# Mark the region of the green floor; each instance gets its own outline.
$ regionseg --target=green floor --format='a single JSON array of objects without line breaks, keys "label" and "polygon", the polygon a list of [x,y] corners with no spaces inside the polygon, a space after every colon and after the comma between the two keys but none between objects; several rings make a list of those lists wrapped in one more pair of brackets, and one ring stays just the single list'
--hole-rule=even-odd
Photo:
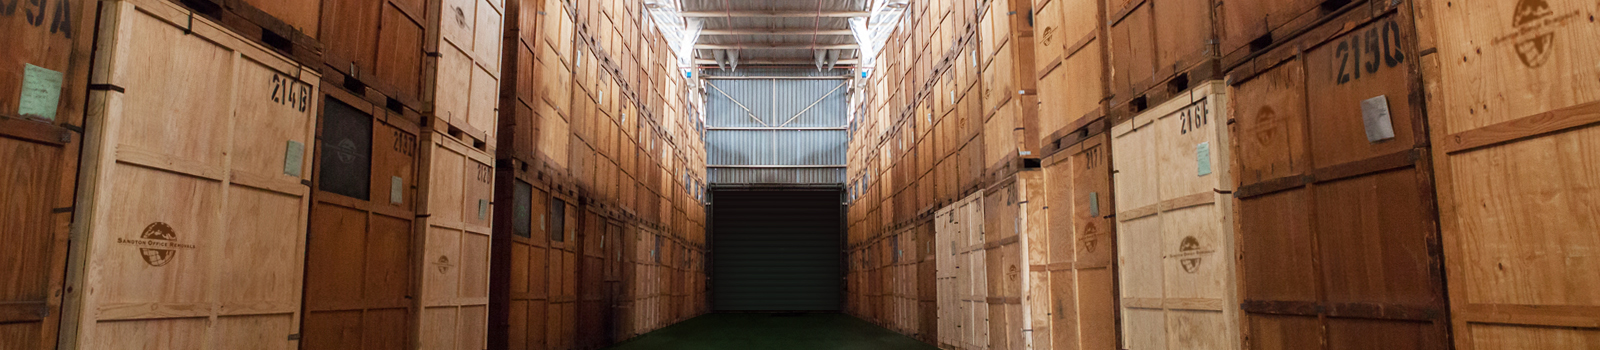
[{"label": "green floor", "polygon": [[725,349],[730,350],[816,350],[847,349],[876,350],[932,350],[936,347],[845,314],[708,314],[652,332],[609,348],[615,350]]}]

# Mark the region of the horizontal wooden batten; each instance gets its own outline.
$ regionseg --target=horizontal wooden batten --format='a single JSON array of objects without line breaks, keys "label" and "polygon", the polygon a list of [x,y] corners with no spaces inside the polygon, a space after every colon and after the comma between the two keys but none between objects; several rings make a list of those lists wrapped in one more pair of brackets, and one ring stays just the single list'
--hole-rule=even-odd
[{"label": "horizontal wooden batten", "polygon": [[1454,154],[1542,136],[1548,134],[1589,126],[1600,122],[1600,101],[1594,101],[1537,114],[1445,136],[1437,146],[1447,153]]}]

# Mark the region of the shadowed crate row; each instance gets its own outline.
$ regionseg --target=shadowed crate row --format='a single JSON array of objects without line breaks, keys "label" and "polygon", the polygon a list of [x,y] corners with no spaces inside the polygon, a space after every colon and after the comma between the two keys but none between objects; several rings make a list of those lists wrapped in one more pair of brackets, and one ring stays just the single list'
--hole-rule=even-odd
[{"label": "shadowed crate row", "polygon": [[1600,31],[1593,2],[1554,0],[1482,1],[936,0],[911,2],[851,104],[848,309],[854,315],[947,349],[1548,349],[1600,347],[1600,264],[1584,256],[1600,245],[1594,220],[1598,177],[1588,164],[1599,151],[1590,135],[1599,121],[1595,54]]}]

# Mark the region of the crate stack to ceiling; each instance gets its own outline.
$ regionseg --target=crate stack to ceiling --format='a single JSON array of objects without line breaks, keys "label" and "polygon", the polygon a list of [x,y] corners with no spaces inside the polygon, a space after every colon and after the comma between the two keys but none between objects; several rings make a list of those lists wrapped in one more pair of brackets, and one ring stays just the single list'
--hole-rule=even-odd
[{"label": "crate stack to ceiling", "polygon": [[678,60],[641,1],[602,1],[508,0],[503,58],[505,83],[501,87],[498,143],[495,156],[497,217],[491,307],[490,347],[518,349],[568,349],[601,347],[706,312],[705,261],[704,149],[699,128],[699,93],[695,82],[686,78],[675,64]]},{"label": "crate stack to ceiling", "polygon": [[[598,347],[705,312],[703,162],[697,88],[670,63],[678,62],[639,1],[587,2],[481,0],[285,1],[48,0],[0,6],[0,25],[13,31],[17,45],[1,57],[0,153],[23,167],[4,173],[6,202],[0,209],[16,254],[6,254],[0,344],[24,349],[225,348],[389,349]],[[643,248],[653,259],[626,254]]]},{"label": "crate stack to ceiling", "polygon": [[[1584,258],[1595,196],[1584,165],[1586,132],[1595,124],[1592,52],[1597,8],[1592,3],[1530,0],[1496,4],[1396,1],[1037,0],[1023,5],[990,0],[911,2],[853,94],[848,176],[849,312],[947,348],[1126,349],[1560,348],[1593,346],[1598,330],[1593,323],[1592,269]],[[932,225],[932,274],[891,273],[904,238]],[[998,75],[1007,64],[1029,66],[1015,77],[1036,80],[1036,89]],[[910,290],[935,302],[930,309],[912,309],[899,300]],[[1011,32],[997,31],[995,9],[1010,9]],[[902,321],[907,313],[934,319],[932,327]]]},{"label": "crate stack to ceiling", "polygon": [[[1050,315],[1042,305],[1033,307],[1031,293],[1047,293],[1048,284],[1033,292],[1028,272],[1027,241],[1045,234],[1044,196],[1045,184],[1039,165],[1045,130],[1039,129],[1038,71],[1035,63],[1038,35],[1029,1],[914,1],[906,4],[899,22],[855,91],[848,164],[850,273],[848,311],[928,342],[956,348],[1024,347],[1042,333],[1030,312],[1038,307],[1038,315]],[[1039,197],[1032,205],[1020,198],[1019,187]],[[983,210],[990,201],[1009,209],[987,213]],[[1099,107],[1099,97],[1089,103]]]}]

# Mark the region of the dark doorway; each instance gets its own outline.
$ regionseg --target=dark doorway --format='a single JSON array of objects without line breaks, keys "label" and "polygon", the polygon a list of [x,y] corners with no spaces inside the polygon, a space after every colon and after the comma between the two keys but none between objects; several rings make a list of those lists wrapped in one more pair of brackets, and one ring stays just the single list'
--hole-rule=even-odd
[{"label": "dark doorway", "polygon": [[841,290],[842,222],[841,191],[837,189],[817,190],[810,189],[776,190],[715,189],[712,198],[712,282],[713,306],[716,311],[837,311],[841,309]]}]

